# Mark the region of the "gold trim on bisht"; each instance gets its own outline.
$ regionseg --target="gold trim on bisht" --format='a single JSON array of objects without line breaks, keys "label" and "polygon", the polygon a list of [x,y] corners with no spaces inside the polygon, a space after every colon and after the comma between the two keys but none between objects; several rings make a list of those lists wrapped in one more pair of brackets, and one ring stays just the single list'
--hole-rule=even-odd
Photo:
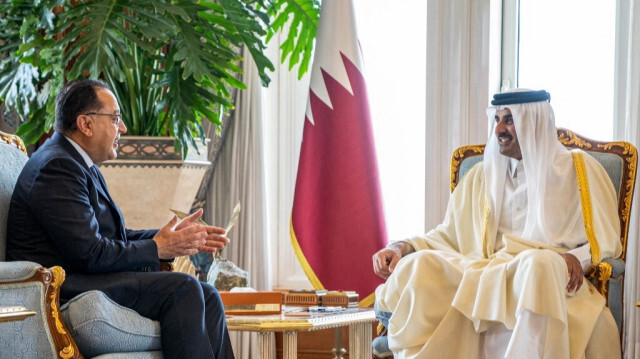
[{"label": "gold trim on bisht", "polygon": [[490,242],[488,238],[487,239],[487,234],[490,216],[490,211],[488,201],[485,195],[483,215],[482,232],[482,239],[483,243],[482,246],[483,254],[483,258],[487,259],[492,253],[493,255],[493,250],[489,250],[488,245]]},{"label": "gold trim on bisht", "polygon": [[572,151],[572,154],[575,170],[583,216],[583,220],[587,239],[590,245],[592,269],[600,262],[600,253],[599,244],[595,235],[593,224],[592,208],[588,180],[585,167],[584,160],[582,153]]},{"label": "gold trim on bisht", "polygon": [[573,150],[572,153],[581,201],[585,231],[590,246],[591,254],[591,265],[588,274],[589,278],[596,279],[598,291],[606,298],[607,294],[608,282],[612,274],[612,268],[610,264],[605,262],[600,262],[601,257],[599,244],[595,235],[593,224],[593,218],[589,187],[582,153]]}]

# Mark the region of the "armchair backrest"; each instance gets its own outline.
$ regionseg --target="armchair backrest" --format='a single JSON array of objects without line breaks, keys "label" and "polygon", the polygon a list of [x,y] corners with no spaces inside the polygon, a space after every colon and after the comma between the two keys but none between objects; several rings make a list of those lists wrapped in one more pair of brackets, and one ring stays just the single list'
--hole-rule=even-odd
[{"label": "armchair backrest", "polygon": [[[621,141],[609,142],[596,141],[579,135],[567,129],[558,128],[557,132],[559,141],[569,149],[581,149],[596,159],[604,167],[612,182],[618,197],[618,212],[621,228],[621,236],[620,240],[623,248],[622,259],[625,260],[631,207],[636,177],[637,165],[637,150],[631,143]],[[451,191],[453,191],[466,172],[476,164],[482,161],[485,144],[463,146],[454,151],[451,162]]]},{"label": "armchair backrest", "polygon": [[0,261],[4,261],[6,254],[6,240],[7,218],[11,196],[20,173],[24,165],[28,159],[25,146],[20,138],[16,136],[7,134],[0,132]]}]

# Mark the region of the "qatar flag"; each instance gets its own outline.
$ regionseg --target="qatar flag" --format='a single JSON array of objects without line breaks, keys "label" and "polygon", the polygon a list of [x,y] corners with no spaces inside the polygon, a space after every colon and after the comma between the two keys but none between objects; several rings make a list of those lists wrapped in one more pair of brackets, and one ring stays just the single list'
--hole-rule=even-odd
[{"label": "qatar flag", "polygon": [[363,63],[357,36],[353,5],[350,0],[323,0],[320,14],[307,108],[306,112],[291,220],[291,238],[295,253],[315,289],[355,291],[359,294],[361,307],[373,305],[375,287],[383,281],[373,273],[372,256],[387,243],[370,114],[363,72]]}]

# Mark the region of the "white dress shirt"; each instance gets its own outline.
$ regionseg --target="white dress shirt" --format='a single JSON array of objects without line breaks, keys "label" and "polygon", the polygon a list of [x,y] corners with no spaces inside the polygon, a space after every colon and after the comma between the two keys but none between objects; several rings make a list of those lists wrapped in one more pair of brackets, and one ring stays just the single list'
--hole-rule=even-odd
[{"label": "white dress shirt", "polygon": [[79,153],[82,157],[86,163],[88,168],[92,167],[94,163],[90,157],[82,147],[70,138],[66,136],[63,135],[72,145]]}]

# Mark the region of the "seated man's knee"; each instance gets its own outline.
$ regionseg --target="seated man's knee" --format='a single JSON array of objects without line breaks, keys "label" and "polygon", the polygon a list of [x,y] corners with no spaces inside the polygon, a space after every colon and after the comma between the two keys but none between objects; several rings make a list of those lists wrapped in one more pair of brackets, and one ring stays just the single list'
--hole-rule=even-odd
[{"label": "seated man's knee", "polygon": [[517,257],[519,261],[520,266],[534,269],[548,270],[555,266],[564,266],[564,259],[557,253],[553,251],[544,249],[529,249],[531,250],[526,250],[518,254]]},{"label": "seated man's knee", "polygon": [[187,274],[181,273],[173,273],[176,275],[172,277],[177,285],[177,291],[181,292],[183,296],[185,295],[203,298],[203,291],[199,280],[192,276]]},{"label": "seated man's knee", "polygon": [[201,287],[202,289],[205,302],[210,306],[214,306],[220,308],[222,311],[223,306],[221,297],[217,289],[210,284],[204,282],[200,282]]}]

